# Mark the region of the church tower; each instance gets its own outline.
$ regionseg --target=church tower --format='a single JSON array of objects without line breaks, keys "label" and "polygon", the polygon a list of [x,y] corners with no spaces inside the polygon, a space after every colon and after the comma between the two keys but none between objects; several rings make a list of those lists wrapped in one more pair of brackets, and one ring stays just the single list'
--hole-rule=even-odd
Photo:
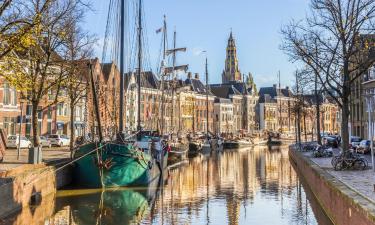
[{"label": "church tower", "polygon": [[242,82],[242,78],[241,73],[239,69],[237,55],[237,51],[235,41],[232,32],[231,32],[229,37],[228,42],[226,53],[225,70],[223,71],[222,78],[222,83],[227,83],[235,81],[236,82]]}]

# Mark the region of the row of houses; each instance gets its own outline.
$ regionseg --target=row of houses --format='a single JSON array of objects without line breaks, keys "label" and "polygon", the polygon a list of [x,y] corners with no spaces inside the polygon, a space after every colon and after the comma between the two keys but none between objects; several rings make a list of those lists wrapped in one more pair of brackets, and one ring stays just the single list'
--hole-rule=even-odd
[{"label": "row of houses", "polygon": [[[286,133],[294,133],[296,128],[296,116],[294,108],[296,100],[289,88],[280,88],[276,86],[260,88],[259,92],[255,92],[254,86],[243,82],[229,82],[225,84],[213,84],[207,89],[200,79],[199,74],[189,73],[185,80],[179,80],[175,82],[175,92],[172,100],[172,91],[168,88],[165,94],[164,104],[161,103],[161,97],[160,82],[157,76],[150,72],[146,72],[142,74],[141,103],[141,123],[143,128],[149,130],[159,130],[163,120],[165,132],[205,132],[207,128],[211,133],[250,133],[256,131],[272,131]],[[100,109],[100,116],[104,133],[109,136],[117,133],[119,101],[119,71],[114,63],[100,65],[99,60],[93,60],[94,76],[99,83],[98,94]],[[18,92],[4,80],[0,81],[0,125],[8,134],[19,134],[21,109],[23,114],[21,132],[26,135],[31,135],[31,105],[20,101]],[[44,104],[39,106],[38,121],[39,126],[38,130],[40,135],[56,133],[63,134],[70,134],[70,110],[67,101],[44,107],[54,100],[45,95]],[[96,125],[90,89],[88,85],[87,96],[76,105],[74,115],[74,128],[76,136],[94,132],[93,129]],[[137,130],[137,84],[136,73],[125,74],[126,79],[125,112],[124,118],[125,130]],[[323,98],[321,108],[321,130],[333,133],[339,132],[339,114],[338,107],[328,98]],[[310,107],[305,108],[302,114],[302,130],[312,134],[316,128],[315,96],[306,95],[305,100]],[[207,117],[206,96],[208,92],[208,119]]]},{"label": "row of houses", "polygon": [[[125,91],[123,123],[125,131],[133,131],[137,130],[138,112],[138,98],[140,98],[140,118],[141,126],[146,130],[162,130],[166,133],[202,133],[208,130],[212,133],[229,134],[247,134],[255,132],[269,131],[287,133],[294,133],[296,128],[295,97],[288,87],[282,88],[276,85],[269,87],[262,87],[258,91],[251,73],[246,76],[241,73],[238,65],[236,44],[231,32],[228,41],[226,55],[225,68],[222,75],[222,83],[206,86],[198,73],[188,73],[186,79],[179,79],[167,80],[164,84],[164,95],[161,89],[160,77],[151,72],[144,71],[138,79],[137,71],[124,74],[125,82]],[[54,104],[55,99],[52,92],[45,96],[38,107],[38,135],[56,134],[54,133],[69,135],[71,130],[78,136],[96,133],[98,127],[92,95],[93,91],[90,84],[91,71],[94,79],[99,108],[99,115],[104,136],[113,137],[118,132],[120,100],[119,92],[120,88],[120,73],[116,63],[102,63],[97,59],[80,62],[81,67],[79,76],[83,77],[86,82],[82,83],[86,90],[79,102],[75,105],[74,112],[71,112],[66,91],[62,90],[58,102]],[[20,100],[20,93],[12,87],[4,79],[0,79],[0,126],[9,134],[16,134],[20,132],[27,136],[32,135],[31,122],[31,104]],[[339,131],[338,107],[328,98],[322,98],[321,117],[322,131],[334,133]],[[302,127],[305,133],[312,133],[316,128],[313,97],[305,96],[306,106],[304,110]],[[138,80],[141,79],[141,95],[138,97]],[[70,120],[73,113],[73,130],[70,126]]]}]

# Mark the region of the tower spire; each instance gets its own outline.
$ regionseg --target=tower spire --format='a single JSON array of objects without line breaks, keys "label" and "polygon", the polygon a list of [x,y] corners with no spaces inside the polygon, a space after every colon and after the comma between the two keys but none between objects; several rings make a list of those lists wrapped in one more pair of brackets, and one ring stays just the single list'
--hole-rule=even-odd
[{"label": "tower spire", "polygon": [[226,54],[225,69],[223,72],[222,77],[222,81],[223,83],[234,82],[241,82],[242,80],[242,76],[240,71],[239,68],[237,56],[237,50],[235,40],[234,41],[232,30],[231,30],[228,41],[227,49],[226,50]]}]

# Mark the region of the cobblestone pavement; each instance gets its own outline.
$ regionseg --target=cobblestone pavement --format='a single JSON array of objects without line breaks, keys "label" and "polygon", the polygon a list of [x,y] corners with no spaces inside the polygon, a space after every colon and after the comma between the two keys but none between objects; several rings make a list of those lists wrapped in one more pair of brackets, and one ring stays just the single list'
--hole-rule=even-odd
[{"label": "cobblestone pavement", "polygon": [[[311,157],[311,153],[307,152],[303,154],[305,155],[322,168],[342,182],[363,196],[374,202],[375,202],[375,174],[372,170],[371,158],[370,155],[363,155],[368,160],[369,164],[369,168],[363,171],[335,171],[331,164],[331,158],[315,158]],[[339,149],[334,149],[334,155],[339,154]]]},{"label": "cobblestone pavement", "polygon": [[[7,149],[6,152],[4,159],[4,162],[0,163],[0,172],[3,171],[9,170],[16,167],[26,164],[27,164],[28,160],[28,149],[21,149],[21,151],[20,160],[17,160],[17,149]],[[70,152],[68,148],[66,147],[56,147],[48,148],[44,147],[42,151],[43,160],[44,162],[48,162],[61,159],[69,158],[70,156]]]}]

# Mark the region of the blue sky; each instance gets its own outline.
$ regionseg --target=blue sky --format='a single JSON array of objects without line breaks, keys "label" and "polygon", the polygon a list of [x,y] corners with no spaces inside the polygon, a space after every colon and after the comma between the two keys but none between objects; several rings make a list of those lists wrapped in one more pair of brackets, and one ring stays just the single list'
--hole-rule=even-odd
[{"label": "blue sky", "polygon": [[[288,57],[278,48],[281,42],[280,27],[292,19],[302,19],[308,11],[309,0],[144,0],[150,56],[153,69],[156,65],[159,53],[161,36],[155,33],[155,29],[161,27],[164,13],[167,17],[170,39],[175,26],[177,30],[177,45],[187,47],[189,52],[178,55],[178,64],[190,64],[190,72],[204,74],[204,56],[197,53],[202,50],[208,51],[210,83],[221,83],[221,74],[224,67],[225,55],[225,50],[231,27],[237,43],[239,65],[242,73],[252,72],[258,87],[269,86],[277,82],[277,72],[281,71],[282,86],[292,85],[293,74],[297,66],[288,61]],[[96,34],[100,38],[104,37],[107,10],[109,0],[92,0],[94,11],[88,13],[85,23],[85,28]],[[101,56],[99,49],[96,55]]]}]

